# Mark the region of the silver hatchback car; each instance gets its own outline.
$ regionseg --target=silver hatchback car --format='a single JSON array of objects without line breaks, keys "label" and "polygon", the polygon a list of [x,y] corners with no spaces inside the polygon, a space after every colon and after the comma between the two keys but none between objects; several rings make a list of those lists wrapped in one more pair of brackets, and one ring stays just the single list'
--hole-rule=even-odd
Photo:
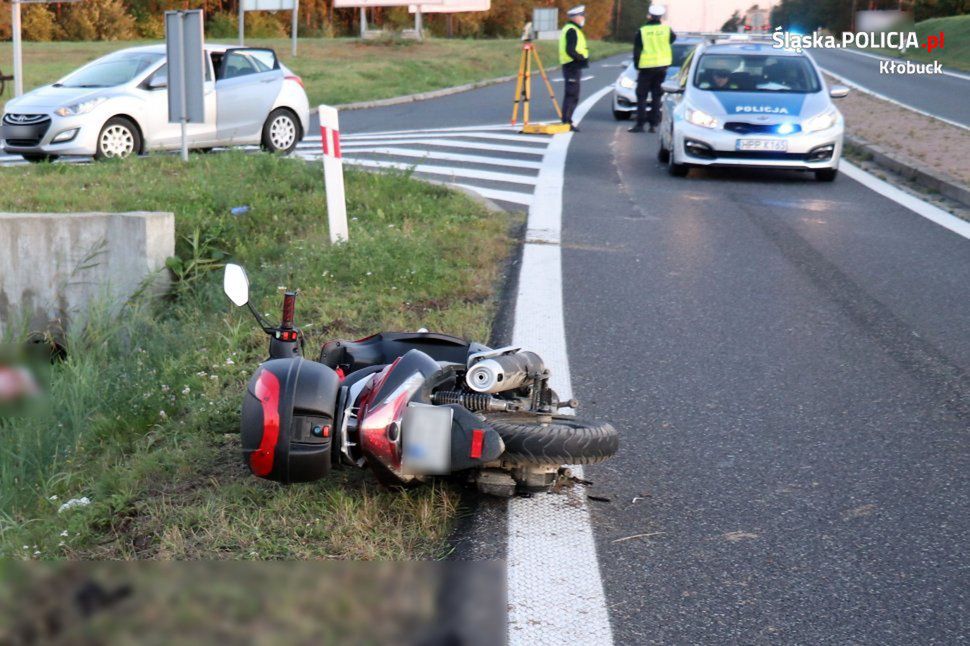
[{"label": "silver hatchback car", "polygon": [[[5,153],[19,154],[29,161],[51,160],[63,155],[123,158],[148,151],[178,149],[181,143],[181,125],[168,122],[167,73],[164,44],[124,49],[91,62],[53,84],[43,86],[6,103],[0,135]],[[201,150],[219,146],[259,144],[268,151],[286,153],[292,151],[309,128],[309,102],[300,78],[280,63],[272,49],[208,45],[206,49],[206,64],[204,82],[205,122],[187,125],[188,147]]]}]

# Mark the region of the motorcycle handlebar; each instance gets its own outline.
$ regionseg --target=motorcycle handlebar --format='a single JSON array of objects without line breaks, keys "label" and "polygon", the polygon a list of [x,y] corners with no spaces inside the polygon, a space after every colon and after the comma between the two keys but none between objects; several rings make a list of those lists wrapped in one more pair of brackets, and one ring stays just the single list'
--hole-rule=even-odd
[{"label": "motorcycle handlebar", "polygon": [[296,292],[288,291],[284,293],[283,307],[282,312],[281,329],[290,329],[294,328],[295,310]]}]

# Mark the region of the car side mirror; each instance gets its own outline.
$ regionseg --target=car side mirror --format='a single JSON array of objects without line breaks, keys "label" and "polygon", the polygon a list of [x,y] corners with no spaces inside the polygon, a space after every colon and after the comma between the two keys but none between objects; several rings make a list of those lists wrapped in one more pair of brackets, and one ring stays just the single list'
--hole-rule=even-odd
[{"label": "car side mirror", "polygon": [[680,84],[674,81],[669,81],[662,83],[661,88],[664,93],[673,94],[679,94],[683,93],[684,89],[680,85]]},{"label": "car side mirror", "polygon": [[836,99],[843,98],[849,94],[850,88],[843,85],[835,85],[830,88],[829,93],[830,97]]},{"label": "car side mirror", "polygon": [[224,274],[224,291],[227,296],[236,306],[241,307],[247,304],[249,300],[249,284],[248,277],[243,267],[235,264],[226,264]]}]

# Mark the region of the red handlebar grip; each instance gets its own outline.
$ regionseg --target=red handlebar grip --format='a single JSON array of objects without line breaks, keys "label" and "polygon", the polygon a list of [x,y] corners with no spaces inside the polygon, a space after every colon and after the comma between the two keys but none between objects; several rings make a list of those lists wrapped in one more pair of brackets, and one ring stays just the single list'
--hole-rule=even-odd
[{"label": "red handlebar grip", "polygon": [[295,309],[296,293],[288,291],[284,295],[281,329],[291,329],[293,326],[295,315]]}]

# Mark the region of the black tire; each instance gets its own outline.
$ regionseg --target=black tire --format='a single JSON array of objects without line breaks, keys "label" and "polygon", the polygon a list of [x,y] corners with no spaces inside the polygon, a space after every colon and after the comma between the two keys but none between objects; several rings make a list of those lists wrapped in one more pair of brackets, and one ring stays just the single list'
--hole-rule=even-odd
[{"label": "black tire", "polygon": [[506,445],[502,460],[515,464],[532,465],[595,464],[603,461],[615,455],[619,443],[617,431],[608,423],[593,423],[566,416],[553,416],[550,423],[541,424],[535,416],[523,415],[490,415],[486,419],[499,434]]},{"label": "black tire", "polygon": [[675,163],[673,153],[671,150],[668,154],[667,168],[670,176],[677,177],[686,177],[689,172],[689,166],[685,164]]},{"label": "black tire", "polygon": [[628,111],[615,110],[614,108],[613,113],[614,119],[618,121],[625,121],[630,120],[632,113]]},{"label": "black tire", "polygon": [[661,138],[657,156],[657,158],[660,163],[665,164],[669,163],[670,151],[664,147],[663,142]]},{"label": "black tire", "polygon": [[58,155],[42,154],[22,154],[23,159],[31,163],[37,163],[52,162],[58,159]]},{"label": "black tire", "polygon": [[142,147],[142,139],[138,127],[129,119],[125,117],[112,117],[103,126],[97,138],[94,158],[99,161],[110,158],[126,158],[140,154]]},{"label": "black tire", "polygon": [[814,171],[815,179],[820,182],[831,182],[835,180],[838,174],[838,168],[829,168],[827,169],[822,169]]},{"label": "black tire", "polygon": [[[302,138],[301,125],[299,120],[293,112],[285,108],[280,108],[271,112],[263,126],[261,146],[266,151],[272,153],[288,154],[294,150]],[[279,139],[285,135],[284,141]],[[278,127],[280,131],[274,130]]]}]

